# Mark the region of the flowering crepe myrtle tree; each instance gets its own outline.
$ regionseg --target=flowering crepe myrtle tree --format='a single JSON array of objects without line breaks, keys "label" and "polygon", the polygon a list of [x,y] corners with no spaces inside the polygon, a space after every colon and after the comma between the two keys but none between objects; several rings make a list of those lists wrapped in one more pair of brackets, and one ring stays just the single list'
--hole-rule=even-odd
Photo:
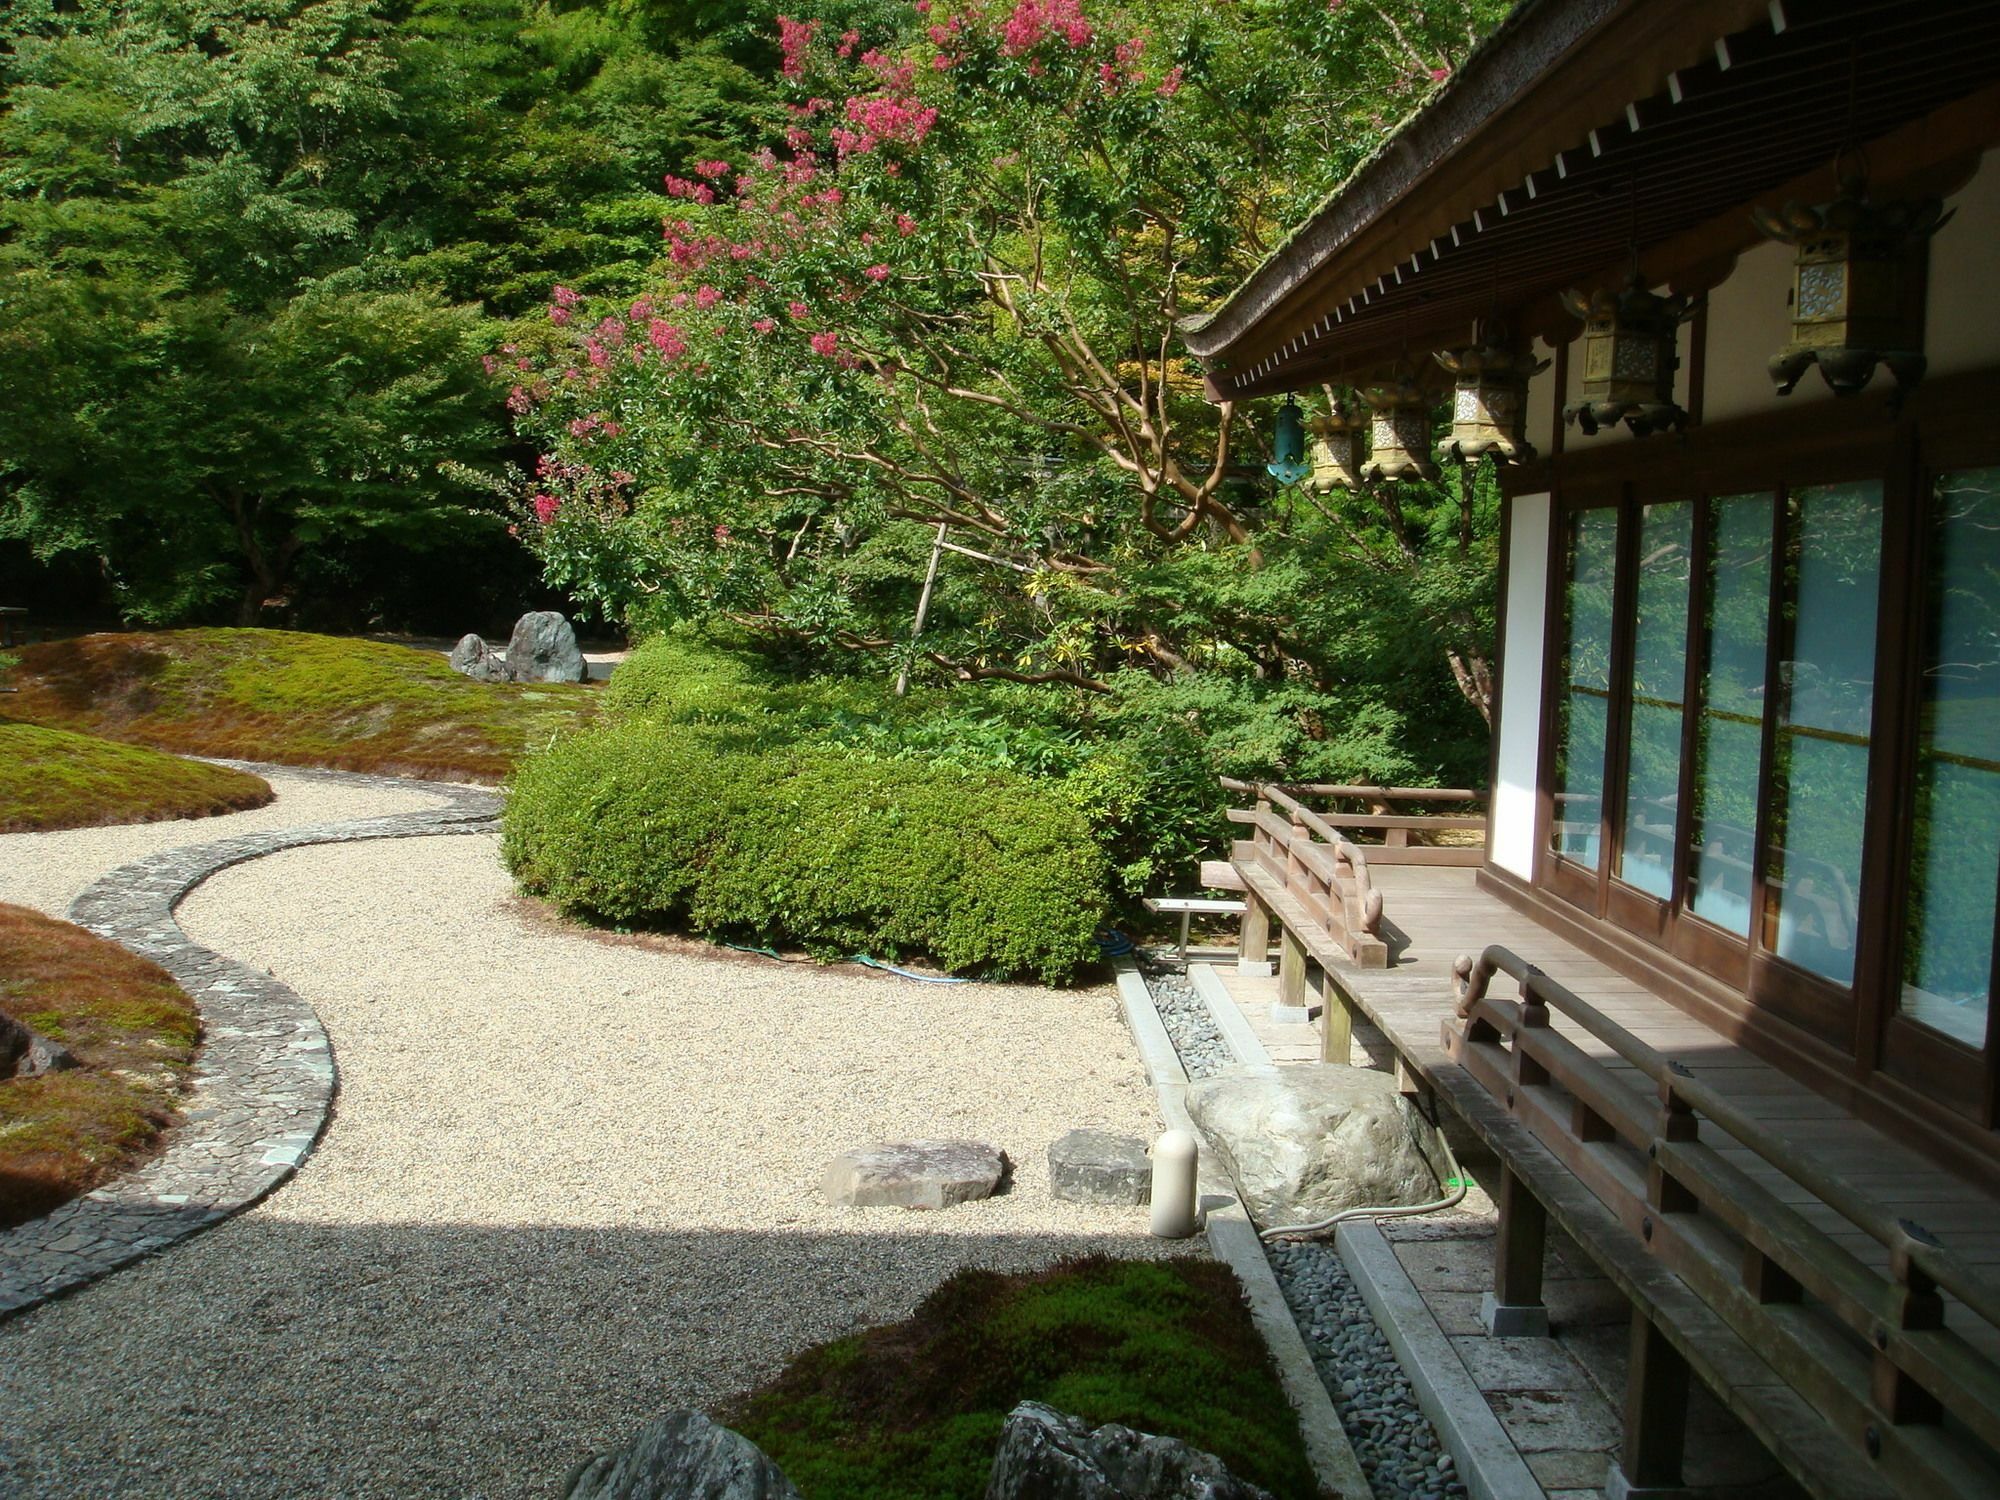
[{"label": "flowering crepe myrtle tree", "polygon": [[[522,526],[555,581],[628,618],[713,614],[906,662],[918,655],[952,675],[1101,686],[1121,666],[1165,670],[1221,654],[1270,676],[1324,674],[1297,612],[1188,609],[1156,575],[1177,556],[1212,553],[1258,569],[1273,544],[1261,443],[1242,409],[1205,400],[1199,371],[1177,342],[1177,320],[1221,297],[1372,143],[1384,111],[1404,107],[1468,50],[1482,6],[1455,2],[1394,23],[1374,6],[1160,4],[1087,14],[1078,0],[1020,0],[1010,5],[918,0],[881,34],[811,19],[780,19],[781,70],[795,91],[786,139],[745,162],[706,161],[666,177],[665,254],[648,295],[612,308],[557,287],[542,326],[504,352],[512,410],[544,448]],[[956,551],[941,590],[943,621],[913,643],[907,613],[931,543],[947,538]],[[1369,567],[1415,565],[1415,531],[1383,543],[1377,517],[1319,536],[1316,547],[1362,545]]]}]

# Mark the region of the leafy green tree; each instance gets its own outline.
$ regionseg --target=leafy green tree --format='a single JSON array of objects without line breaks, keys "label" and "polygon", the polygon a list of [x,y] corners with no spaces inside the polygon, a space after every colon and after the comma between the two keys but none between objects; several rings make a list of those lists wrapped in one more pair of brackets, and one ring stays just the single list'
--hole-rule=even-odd
[{"label": "leafy green tree", "polygon": [[[1217,670],[1266,703],[1289,684],[1295,732],[1326,743],[1385,689],[1431,719],[1421,739],[1467,735],[1466,710],[1484,711],[1492,487],[1372,493],[1318,510],[1272,496],[1255,425],[1237,405],[1208,403],[1176,324],[1223,294],[1374,144],[1389,119],[1450,70],[1494,7],[1451,3],[1398,23],[1371,6],[1150,4],[1088,16],[1074,0],[1022,0],[1008,8],[926,7],[874,27],[782,18],[781,67],[795,94],[783,149],[700,162],[668,181],[667,260],[642,297],[617,303],[560,287],[511,401],[544,448],[529,513],[552,578],[635,620],[723,613],[767,631],[959,678],[1058,682],[1107,693],[1122,671],[1170,679]],[[937,540],[948,549],[923,636],[911,639],[912,599]],[[1415,689],[1395,680],[1423,657]]]},{"label": "leafy green tree", "polygon": [[518,0],[422,0],[405,10],[372,0],[25,0],[0,24],[0,352],[11,372],[0,400],[0,537],[27,541],[43,559],[67,552],[95,555],[129,618],[165,622],[229,606],[248,621],[274,601],[291,603],[334,552],[362,556],[370,539],[428,550],[501,534],[494,490],[508,444],[501,396],[479,361],[505,339],[503,323],[567,273],[603,288],[634,281],[657,247],[661,164],[766,129],[772,48],[708,6],[540,8]]}]

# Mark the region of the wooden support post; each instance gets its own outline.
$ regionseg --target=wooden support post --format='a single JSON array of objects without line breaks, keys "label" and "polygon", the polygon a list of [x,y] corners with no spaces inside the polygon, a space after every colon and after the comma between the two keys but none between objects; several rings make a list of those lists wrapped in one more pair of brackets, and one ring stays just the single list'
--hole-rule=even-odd
[{"label": "wooden support post", "polygon": [[1303,941],[1289,926],[1284,926],[1280,932],[1279,989],[1279,1004],[1301,1010],[1309,1006],[1309,987],[1307,981],[1308,956]]},{"label": "wooden support post", "polygon": [[1322,1061],[1346,1066],[1351,1063],[1355,1009],[1349,996],[1330,973],[1322,975],[1321,994]]},{"label": "wooden support post", "polygon": [[1624,1413],[1624,1433],[1619,1458],[1606,1477],[1605,1495],[1622,1500],[1658,1500],[1685,1493],[1682,1476],[1690,1377],[1686,1360],[1641,1308],[1633,1309],[1631,1353]]},{"label": "wooden support post", "polygon": [[1937,1244],[1927,1232],[1904,1220],[1903,1235],[1891,1246],[1890,1263],[1891,1283],[1885,1317],[1886,1328],[1876,1334],[1871,1379],[1871,1403],[1891,1424],[1935,1423],[1943,1416],[1939,1399],[1900,1368],[1887,1352],[1888,1329],[1933,1331],[1944,1327],[1944,1304],[1935,1281],[1913,1262],[1911,1252],[1915,1243]]},{"label": "wooden support post", "polygon": [[1246,892],[1244,913],[1239,933],[1238,973],[1244,975],[1269,976],[1270,912],[1254,893]]},{"label": "wooden support post", "polygon": [[1547,1337],[1549,1330],[1548,1312],[1541,1296],[1546,1237],[1546,1210],[1510,1168],[1503,1164],[1496,1199],[1498,1222],[1495,1242],[1494,1289],[1482,1296],[1481,1319],[1495,1336]]}]

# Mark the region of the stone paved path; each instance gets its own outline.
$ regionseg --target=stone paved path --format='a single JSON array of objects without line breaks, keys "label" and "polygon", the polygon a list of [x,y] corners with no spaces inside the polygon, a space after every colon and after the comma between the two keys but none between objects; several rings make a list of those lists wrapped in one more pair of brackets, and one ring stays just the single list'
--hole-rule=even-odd
[{"label": "stone paved path", "polygon": [[[159,1250],[252,1205],[290,1177],[318,1139],[332,1102],[337,1080],[327,1037],[311,1006],[278,980],[208,950],[185,935],[172,912],[189,891],[219,871],[251,859],[306,845],[483,831],[499,813],[498,795],[473,788],[426,784],[423,789],[448,799],[445,807],[375,818],[270,830],[156,854],[109,872],[79,896],[70,908],[70,920],[163,966],[197,1002],[205,1028],[182,1118],[161,1154],[137,1170],[39,1219],[0,1233],[0,1321]],[[387,778],[340,777],[347,783],[403,786]]]}]

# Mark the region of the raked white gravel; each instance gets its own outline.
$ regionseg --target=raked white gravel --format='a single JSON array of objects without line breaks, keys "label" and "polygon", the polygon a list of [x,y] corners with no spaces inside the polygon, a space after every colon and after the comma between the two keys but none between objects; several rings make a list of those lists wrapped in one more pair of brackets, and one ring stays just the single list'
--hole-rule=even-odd
[{"label": "raked white gravel", "polygon": [[[803,1347],[860,1326],[899,1318],[957,1266],[1029,1267],[1089,1249],[1154,1255],[1144,1211],[1060,1203],[1048,1196],[1045,1151],[1056,1136],[1083,1124],[1150,1137],[1159,1122],[1110,992],[918,984],[878,974],[673,951],[560,929],[517,903],[488,835],[298,849],[223,872],[182,905],[182,925],[209,947],[269,969],[313,1002],[331,1034],[342,1081],[332,1125],[298,1177],[257,1208],[152,1260],[0,1327],[0,1495],[43,1497],[554,1496],[571,1465],[669,1406],[710,1404],[761,1382]],[[821,1167],[837,1151],[875,1138],[974,1135],[1005,1148],[1018,1166],[1011,1192],[935,1214],[828,1208],[815,1192]],[[24,877],[18,863],[30,836],[0,837],[0,897],[48,906],[111,864],[161,846],[225,836],[259,817],[311,821],[398,810],[397,795],[300,782],[262,812],[138,829],[32,837],[43,868]]]}]

